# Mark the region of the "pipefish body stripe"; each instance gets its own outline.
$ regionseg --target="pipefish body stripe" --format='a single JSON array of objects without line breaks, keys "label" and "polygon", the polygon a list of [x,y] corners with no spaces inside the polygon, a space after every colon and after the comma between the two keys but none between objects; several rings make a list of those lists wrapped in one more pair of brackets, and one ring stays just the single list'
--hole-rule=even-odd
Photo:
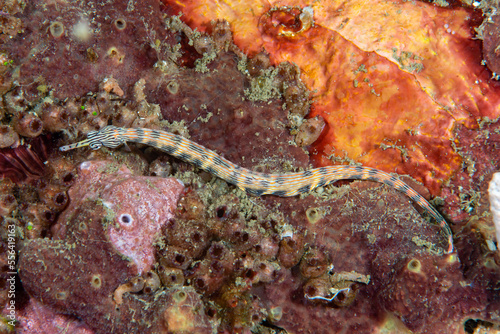
[{"label": "pipefish body stripe", "polygon": [[371,167],[338,165],[317,168],[301,172],[286,174],[271,174],[256,172],[238,166],[210,150],[181,136],[164,131],[141,128],[123,128],[112,126],[108,126],[98,131],[88,132],[87,139],[76,143],[61,147],[61,152],[85,146],[89,146],[95,150],[103,146],[113,148],[128,142],[142,143],[159,149],[175,157],[199,167],[253,195],[274,195],[282,197],[287,197],[309,192],[316,187],[327,185],[336,181],[348,179],[376,181],[387,185],[403,193],[428,212],[438,223],[448,242],[448,253],[452,253],[454,249],[451,230],[446,221],[433,206],[428,203],[420,194],[398,178],[385,172]]}]

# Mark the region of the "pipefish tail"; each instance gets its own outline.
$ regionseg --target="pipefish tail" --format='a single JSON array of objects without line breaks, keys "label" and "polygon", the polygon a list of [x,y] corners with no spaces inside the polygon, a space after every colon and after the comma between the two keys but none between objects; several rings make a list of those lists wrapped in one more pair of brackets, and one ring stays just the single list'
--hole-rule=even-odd
[{"label": "pipefish tail", "polygon": [[454,249],[452,232],[446,221],[435,208],[413,189],[398,178],[385,172],[371,167],[338,165],[322,167],[301,172],[286,174],[271,174],[255,172],[238,166],[210,150],[181,136],[164,131],[141,128],[122,128],[108,125],[99,131],[88,132],[87,139],[73,144],[61,147],[60,151],[66,151],[77,148],[87,146],[95,150],[102,147],[115,148],[127,142],[134,142],[152,146],[182,160],[192,164],[224,180],[255,196],[268,195],[287,197],[309,192],[314,188],[330,184],[336,181],[346,179],[376,181],[387,185],[403,193],[424,209],[436,220],[448,242],[448,253],[452,253]]}]

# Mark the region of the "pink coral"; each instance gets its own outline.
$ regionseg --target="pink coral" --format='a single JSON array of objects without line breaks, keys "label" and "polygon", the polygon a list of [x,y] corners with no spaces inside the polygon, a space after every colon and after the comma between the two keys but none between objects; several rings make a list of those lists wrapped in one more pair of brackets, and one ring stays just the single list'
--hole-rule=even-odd
[{"label": "pink coral", "polygon": [[[106,161],[91,161],[80,164],[79,169],[79,178],[73,187],[69,190],[70,206],[61,216],[60,222],[64,223],[73,213],[75,209],[81,205],[83,201],[90,199],[99,199],[112,217],[113,224],[108,224],[108,236],[115,249],[120,253],[132,259],[137,268],[137,273],[142,273],[150,270],[154,260],[154,253],[153,242],[156,235],[160,230],[162,225],[173,217],[172,212],[184,187],[180,182],[171,178],[145,177],[138,177],[131,174],[130,170],[123,166],[114,173],[103,172],[109,167]],[[66,232],[65,225],[57,224],[53,230],[55,237],[63,239]]]},{"label": "pink coral", "polygon": [[[36,239],[24,246],[19,259],[18,270],[24,289],[33,300],[48,305],[57,313],[69,314],[78,317],[95,333],[162,332],[170,323],[165,318],[171,305],[165,302],[169,296],[161,292],[155,295],[147,293],[156,291],[159,283],[154,284],[138,298],[128,293],[123,294],[120,304],[113,298],[115,291],[140,273],[147,272],[155,261],[153,243],[162,224],[172,217],[172,213],[184,188],[180,182],[172,178],[134,176],[126,167],[120,167],[105,161],[94,161],[81,163],[78,177],[69,191],[70,203],[52,228],[53,239]],[[42,320],[36,325],[26,321],[21,324],[21,330],[28,331],[32,325],[41,330],[56,323],[45,316],[48,311],[35,305],[34,310],[26,309],[25,314],[43,314]],[[70,318],[56,318],[65,326],[71,324]],[[134,317],[145,320],[139,324],[133,321]],[[199,317],[203,318],[203,308],[199,308]],[[150,307],[144,310],[144,303],[148,303]],[[197,325],[203,322],[208,327],[207,322],[201,319]],[[199,298],[193,291],[193,298]],[[146,280],[152,275],[145,274]]]}]

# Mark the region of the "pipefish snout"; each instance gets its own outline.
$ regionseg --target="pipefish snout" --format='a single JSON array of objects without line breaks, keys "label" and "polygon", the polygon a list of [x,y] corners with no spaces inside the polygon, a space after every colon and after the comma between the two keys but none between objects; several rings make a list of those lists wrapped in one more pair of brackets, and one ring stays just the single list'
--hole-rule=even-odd
[{"label": "pipefish snout", "polygon": [[452,232],[446,221],[433,206],[412,188],[395,176],[371,167],[338,165],[317,168],[301,172],[285,174],[271,174],[255,172],[238,166],[210,150],[181,136],[164,131],[141,128],[123,128],[112,126],[108,126],[98,131],[89,132],[87,139],[80,142],[61,147],[60,151],[66,151],[80,147],[89,146],[93,149],[98,149],[103,146],[113,148],[128,142],[134,142],[149,145],[196,166],[226,181],[255,196],[268,195],[287,197],[309,192],[314,188],[327,185],[339,180],[368,180],[383,183],[403,193],[424,209],[436,220],[448,242],[447,253],[452,253],[454,249]]}]

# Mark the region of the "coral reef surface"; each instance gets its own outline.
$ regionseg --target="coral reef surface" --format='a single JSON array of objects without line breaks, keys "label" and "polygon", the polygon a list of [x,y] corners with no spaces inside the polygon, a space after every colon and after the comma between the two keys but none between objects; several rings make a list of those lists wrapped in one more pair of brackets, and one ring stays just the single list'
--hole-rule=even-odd
[{"label": "coral reef surface", "polygon": [[[0,296],[2,332],[43,333],[61,331],[79,333],[471,333],[492,331],[500,325],[500,259],[487,190],[493,174],[500,169],[500,116],[496,61],[497,2],[396,1],[350,2],[197,1],[42,1],[0,0],[0,282]],[[58,147],[78,141],[108,125],[166,130],[189,138],[241,166],[260,172],[285,173],[333,163],[364,164],[402,175],[402,179],[433,204],[450,223],[457,252],[445,255],[446,242],[420,209],[401,193],[371,181],[341,181],[292,198],[253,197],[201,170],[146,145],[130,144],[114,149],[58,151]],[[15,303],[17,323],[9,324],[9,307]]]},{"label": "coral reef surface", "polygon": [[69,195],[71,203],[53,226],[52,239],[34,239],[25,246],[19,260],[19,276],[28,294],[52,308],[57,312],[75,315],[85,320],[85,324],[93,330],[103,333],[139,331],[150,327],[163,326],[157,318],[157,310],[150,310],[144,314],[135,314],[136,310],[125,302],[119,287],[133,277],[144,274],[152,269],[154,258],[153,239],[161,229],[161,225],[171,218],[183,186],[176,179],[153,177],[134,177],[123,167],[119,168],[103,161],[83,162],[79,168],[79,176],[77,182],[70,188]]}]

